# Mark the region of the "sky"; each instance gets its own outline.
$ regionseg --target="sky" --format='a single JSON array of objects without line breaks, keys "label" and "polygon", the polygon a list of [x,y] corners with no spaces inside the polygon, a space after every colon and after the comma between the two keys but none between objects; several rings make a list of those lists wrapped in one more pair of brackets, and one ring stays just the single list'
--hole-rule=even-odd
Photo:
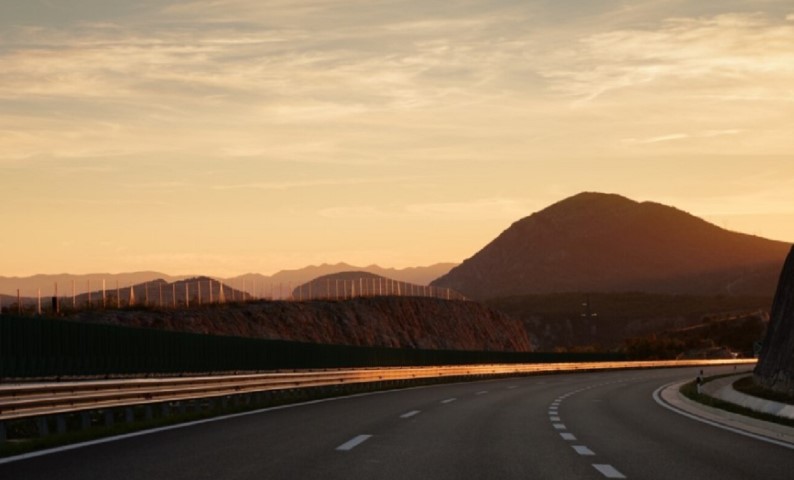
[{"label": "sky", "polygon": [[268,0],[0,0],[0,275],[141,271],[228,276],[250,272],[267,273],[314,264],[342,262],[398,268],[465,260],[518,220],[582,190],[605,192],[672,205],[728,229],[794,243],[794,5],[789,0],[647,1],[588,0],[460,1]]}]

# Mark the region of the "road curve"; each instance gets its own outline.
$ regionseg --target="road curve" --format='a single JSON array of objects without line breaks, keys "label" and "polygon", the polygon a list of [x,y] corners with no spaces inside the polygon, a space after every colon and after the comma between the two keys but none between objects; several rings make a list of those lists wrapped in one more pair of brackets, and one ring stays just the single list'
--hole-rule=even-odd
[{"label": "road curve", "polygon": [[[362,478],[396,479],[575,479],[632,478],[642,479],[699,478],[741,479],[788,479],[794,469],[794,454],[788,449],[697,422],[659,406],[653,399],[653,390],[672,381],[695,377],[695,368],[549,375],[432,386],[311,403],[230,418],[17,461],[0,464],[0,478],[19,479],[213,479],[341,479]],[[733,370],[733,366],[707,369],[707,374]]]}]

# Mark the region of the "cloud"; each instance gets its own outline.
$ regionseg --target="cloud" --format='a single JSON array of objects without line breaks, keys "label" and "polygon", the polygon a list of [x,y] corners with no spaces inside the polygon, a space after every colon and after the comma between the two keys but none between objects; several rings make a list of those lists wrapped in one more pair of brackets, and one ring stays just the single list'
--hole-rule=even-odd
[{"label": "cloud", "polygon": [[646,138],[629,138],[622,140],[628,144],[651,144],[681,140],[698,139],[702,139],[727,136],[740,134],[743,131],[739,129],[726,129],[722,130],[710,130],[694,133],[673,133],[664,135],[654,136]]},{"label": "cloud", "polygon": [[215,190],[286,190],[303,188],[307,188],[365,185],[368,184],[391,184],[415,181],[417,177],[402,177],[386,176],[384,177],[360,178],[321,178],[302,180],[293,180],[262,182],[254,182],[230,184],[223,184],[213,185],[211,188]]},{"label": "cloud", "polygon": [[617,95],[623,92],[652,86],[674,95],[706,95],[718,91],[724,96],[743,95],[751,83],[760,99],[794,101],[794,94],[789,87],[794,78],[794,25],[760,14],[723,14],[711,17],[689,18],[672,18],[664,21],[655,29],[616,30],[589,35],[572,48],[553,52],[542,67],[542,73],[550,82],[554,90],[582,101],[592,101],[608,94]]},{"label": "cloud", "polygon": [[486,217],[490,219],[503,218],[513,220],[527,215],[533,202],[522,199],[498,198],[481,198],[469,201],[412,203],[399,206],[383,207],[366,206],[332,207],[319,210],[319,216],[336,219],[417,218],[463,218],[470,219]]}]

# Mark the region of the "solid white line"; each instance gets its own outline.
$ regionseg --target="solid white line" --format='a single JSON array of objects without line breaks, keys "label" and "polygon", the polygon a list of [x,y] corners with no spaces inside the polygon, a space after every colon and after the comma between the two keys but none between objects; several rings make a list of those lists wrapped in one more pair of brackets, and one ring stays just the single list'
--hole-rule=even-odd
[{"label": "solid white line", "polygon": [[677,408],[665,402],[661,397],[661,391],[678,382],[674,382],[669,384],[661,386],[653,392],[653,398],[657,404],[674,412],[689,418],[715,427],[745,436],[769,443],[785,447],[790,449],[794,449],[794,444],[777,440],[767,437],[746,431],[706,419]]},{"label": "solid white line", "polygon": [[453,402],[457,400],[456,398],[447,398],[449,399],[442,400],[441,403],[443,404],[447,404]]},{"label": "solid white line", "polygon": [[[81,448],[133,438],[171,430],[186,428],[207,423],[222,421],[235,418],[281,410],[329,402],[334,402],[348,399],[393,393],[397,391],[401,391],[437,387],[435,386],[418,386],[404,389],[369,392],[337,397],[326,398],[297,403],[281,405],[243,412],[219,416],[155,428],[142,430],[125,434],[111,436],[83,442],[31,452],[10,457],[0,458],[0,465],[63,452]],[[454,401],[454,397],[448,401]]]},{"label": "solid white line", "polygon": [[514,389],[518,387],[515,385],[510,385],[512,386],[508,386],[507,389]]},{"label": "solid white line", "polygon": [[475,395],[481,395],[486,394],[489,392],[487,391],[480,391],[475,393],[477,394]]},{"label": "solid white line", "polygon": [[595,453],[587,447],[582,445],[575,445],[571,447],[580,455],[586,456],[590,456],[595,455]]},{"label": "solid white line", "polygon": [[418,410],[412,410],[414,411],[410,411],[401,415],[400,414],[400,418],[409,418],[416,415],[420,413],[420,411]]},{"label": "solid white line", "polygon": [[626,479],[626,476],[622,474],[612,466],[607,464],[593,464],[593,467],[605,476],[605,477],[609,478]]},{"label": "solid white line", "polygon": [[565,425],[561,423],[554,423],[553,426],[555,429],[560,430],[565,430],[567,429]]},{"label": "solid white line", "polygon": [[336,450],[341,451],[349,451],[367,440],[372,437],[372,435],[362,434],[364,435],[359,435],[355,437],[341,445],[336,448]]},{"label": "solid white line", "polygon": [[571,433],[565,432],[561,432],[560,435],[564,440],[571,441],[575,441],[576,439],[575,435]]}]

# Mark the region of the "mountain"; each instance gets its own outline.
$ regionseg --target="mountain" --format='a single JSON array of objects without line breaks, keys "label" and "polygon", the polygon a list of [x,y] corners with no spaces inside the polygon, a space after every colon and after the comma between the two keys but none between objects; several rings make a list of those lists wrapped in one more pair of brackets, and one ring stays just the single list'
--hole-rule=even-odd
[{"label": "mountain", "polygon": [[[57,304],[53,302],[52,293],[43,291],[39,298],[38,291],[35,296],[20,296],[19,301],[24,312],[31,313],[37,311],[40,299],[42,312],[47,314],[57,310],[64,314],[75,310],[98,309],[137,306],[159,307],[166,308],[224,302],[238,302],[252,299],[251,295],[209,277],[194,277],[168,282],[162,279],[157,279],[131,285],[117,286],[106,281],[103,289],[101,281],[92,284],[91,292],[81,293],[59,290]],[[17,296],[0,295],[0,311],[13,312],[20,307],[17,303]]]},{"label": "mountain", "polygon": [[375,265],[364,267],[359,267],[345,263],[323,264],[318,266],[312,265],[299,269],[279,271],[271,276],[251,273],[222,280],[233,287],[247,292],[256,297],[265,297],[277,299],[287,298],[294,288],[320,277],[346,272],[363,272],[399,281],[420,285],[429,285],[431,281],[443,275],[456,265],[452,263],[439,263],[423,267],[411,267],[402,269],[386,268]]},{"label": "mountain", "polygon": [[[214,278],[230,286],[257,297],[285,298],[293,287],[321,276],[348,271],[363,271],[400,281],[423,285],[427,285],[433,280],[448,272],[456,264],[450,263],[440,263],[423,267],[411,267],[402,269],[384,268],[374,265],[359,268],[342,262],[334,265],[326,264],[305,267],[301,269],[280,271],[271,276],[253,273],[227,278]],[[106,289],[115,289],[117,284],[122,288],[159,280],[171,283],[191,278],[199,277],[199,275],[170,275],[153,271],[139,272],[114,274],[102,273],[79,275],[66,274],[52,275],[36,275],[28,277],[0,277],[0,293],[15,299],[17,288],[22,296],[34,298],[40,289],[42,296],[53,296],[56,282],[59,296],[72,296],[73,288],[76,296],[90,291],[100,291],[104,280]]]},{"label": "mountain", "polygon": [[79,275],[69,274],[42,274],[25,277],[0,277],[0,293],[15,297],[18,288],[21,296],[36,297],[40,289],[41,295],[49,297],[54,295],[55,285],[58,284],[58,296],[71,296],[74,290],[75,295],[83,294],[89,291],[101,291],[104,280],[106,290],[115,289],[118,282],[119,288],[129,289],[130,285],[135,285],[156,280],[163,280],[169,283],[191,277],[190,275],[174,276],[152,271],[135,272],[115,274],[105,273],[83,274]]},{"label": "mountain", "polygon": [[747,294],[772,295],[781,266],[789,248],[789,244],[725,230],[678,209],[653,202],[637,202],[615,194],[585,192],[561,201],[516,222],[481,250],[431,285],[454,289],[471,298],[484,299],[517,295],[563,292],[619,292],[634,291],[683,294]]},{"label": "mountain", "polygon": [[321,299],[343,299],[355,297],[392,296],[413,297],[431,297],[452,300],[464,299],[462,295],[447,288],[434,287],[397,280],[363,271],[347,271],[321,276],[298,286],[292,291],[292,298],[298,300]]}]

